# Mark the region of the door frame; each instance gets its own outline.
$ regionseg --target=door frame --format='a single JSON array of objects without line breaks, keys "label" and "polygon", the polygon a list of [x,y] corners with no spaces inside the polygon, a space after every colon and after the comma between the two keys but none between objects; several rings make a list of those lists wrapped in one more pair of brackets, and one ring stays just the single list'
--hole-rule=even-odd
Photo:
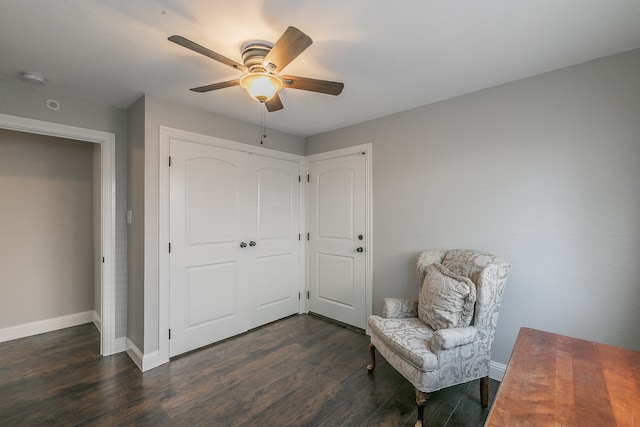
[{"label": "door frame", "polygon": [[115,286],[116,196],[115,147],[115,134],[106,132],[4,114],[0,114],[0,128],[35,134],[64,138],[93,143],[101,144],[101,233],[102,255],[104,259],[102,265],[100,290],[101,294],[100,332],[100,355],[105,356],[124,351],[124,346],[122,340],[116,340],[115,318],[116,308]]},{"label": "door frame", "polygon": [[[310,162],[348,156],[356,154],[363,154],[365,157],[365,231],[367,238],[367,244],[365,254],[365,317],[366,333],[369,334],[369,328],[367,322],[368,317],[373,314],[373,239],[373,217],[372,186],[372,159],[373,143],[366,143],[358,145],[311,155],[305,156],[305,166],[306,174],[309,174],[309,168]],[[306,292],[309,292],[309,278],[307,274],[305,282]],[[307,197],[304,209],[308,212],[309,201],[308,196],[309,192],[307,190]],[[307,231],[309,228],[309,219],[307,214],[305,221]],[[305,300],[306,313],[309,311],[309,301]],[[309,260],[305,258],[305,264],[308,265]]]},{"label": "door frame", "polygon": [[[170,139],[176,139],[211,146],[219,147],[248,153],[297,162],[299,166],[299,173],[302,174],[305,166],[303,156],[238,142],[164,126],[159,127],[159,201],[158,236],[159,240],[158,249],[159,266],[158,277],[159,282],[158,305],[159,320],[158,324],[159,338],[159,348],[157,354],[151,355],[153,360],[149,360],[149,366],[145,366],[143,361],[143,371],[169,361],[170,347],[168,332],[170,324],[170,302],[169,298],[170,288],[170,263],[168,250],[170,221],[169,176],[168,159],[170,152]],[[306,263],[306,246],[302,240],[299,243],[299,287],[301,294],[306,287]],[[300,208],[299,213],[299,228],[306,224],[306,213],[303,202],[306,198],[306,186],[300,184],[299,191]],[[298,308],[300,313],[306,312],[302,298]]]}]

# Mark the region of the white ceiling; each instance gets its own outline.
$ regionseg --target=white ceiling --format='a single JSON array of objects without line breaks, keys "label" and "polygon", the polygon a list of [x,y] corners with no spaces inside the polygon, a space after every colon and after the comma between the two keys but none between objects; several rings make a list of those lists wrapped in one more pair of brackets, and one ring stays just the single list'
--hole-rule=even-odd
[{"label": "white ceiling", "polygon": [[237,71],[168,41],[167,36],[179,34],[240,63],[240,44],[253,38],[275,42],[289,25],[296,26],[311,37],[315,43],[285,68],[283,73],[345,82],[345,91],[338,97],[284,88],[281,93],[284,110],[266,114],[266,126],[299,136],[308,136],[604,56],[640,47],[640,0],[228,0],[0,0],[0,81],[19,81],[21,70],[46,74],[49,87],[90,101],[126,108],[143,93],[256,124],[260,122],[260,106],[237,86],[203,94],[191,92],[189,88],[240,77]]}]

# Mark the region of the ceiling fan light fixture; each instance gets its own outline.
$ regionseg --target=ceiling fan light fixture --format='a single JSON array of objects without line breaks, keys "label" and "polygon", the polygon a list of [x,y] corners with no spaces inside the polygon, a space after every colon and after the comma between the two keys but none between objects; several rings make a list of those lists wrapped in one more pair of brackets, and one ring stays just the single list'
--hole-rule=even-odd
[{"label": "ceiling fan light fixture", "polygon": [[283,87],[283,83],[279,77],[273,74],[258,72],[245,74],[240,80],[241,87],[245,89],[250,96],[261,103],[268,101],[275,96],[278,91]]}]

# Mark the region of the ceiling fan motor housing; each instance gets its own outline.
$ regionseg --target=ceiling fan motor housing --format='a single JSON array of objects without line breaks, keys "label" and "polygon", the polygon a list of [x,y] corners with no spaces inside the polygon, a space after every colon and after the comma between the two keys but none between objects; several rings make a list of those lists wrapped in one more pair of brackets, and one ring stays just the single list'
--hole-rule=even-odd
[{"label": "ceiling fan motor housing", "polygon": [[245,43],[241,46],[242,59],[244,64],[250,72],[266,72],[263,63],[264,59],[273,47],[273,43],[260,40],[253,40]]}]

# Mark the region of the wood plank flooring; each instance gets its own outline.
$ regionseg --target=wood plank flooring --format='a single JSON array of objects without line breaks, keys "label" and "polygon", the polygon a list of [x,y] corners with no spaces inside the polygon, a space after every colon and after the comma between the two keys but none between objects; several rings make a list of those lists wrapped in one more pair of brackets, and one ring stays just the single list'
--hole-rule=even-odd
[{"label": "wood plank flooring", "polygon": [[[92,323],[36,336],[0,343],[0,426],[47,425],[115,426],[119,425],[172,426],[413,426],[417,417],[413,387],[379,356],[374,375],[367,374],[368,352],[368,337],[362,333],[313,316],[296,315],[213,345],[173,359],[169,363],[142,374],[125,353],[104,357],[99,356],[99,334]],[[428,426],[482,426],[490,410],[481,408],[479,397],[479,381],[435,392],[427,402],[425,416]],[[499,382],[490,380],[490,403],[494,398]]]}]

